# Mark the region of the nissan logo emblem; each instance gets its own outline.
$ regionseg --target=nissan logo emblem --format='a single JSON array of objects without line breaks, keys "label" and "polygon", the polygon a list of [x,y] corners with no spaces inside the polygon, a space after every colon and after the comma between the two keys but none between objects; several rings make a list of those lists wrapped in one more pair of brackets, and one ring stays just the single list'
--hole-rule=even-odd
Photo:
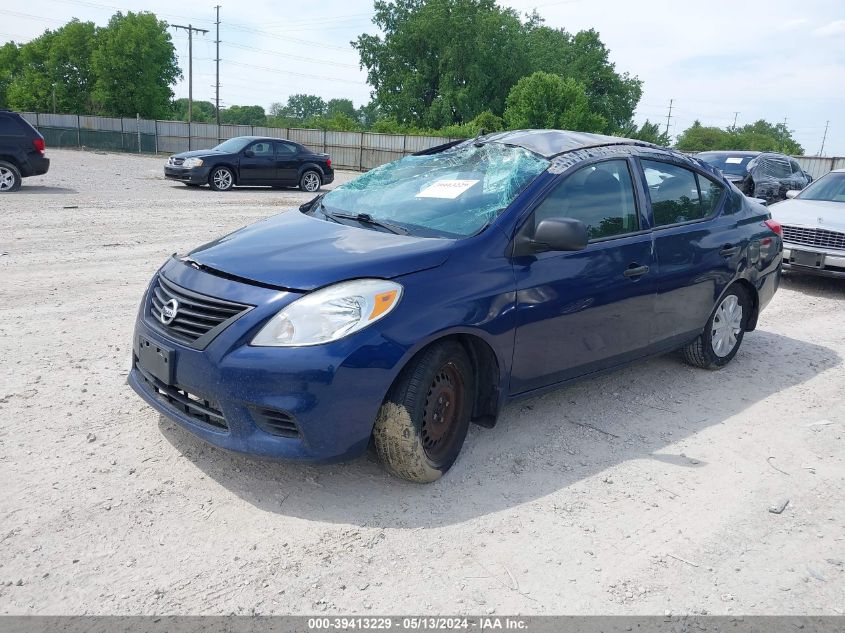
[{"label": "nissan logo emblem", "polygon": [[178,313],[179,304],[177,300],[174,298],[163,304],[160,311],[159,319],[163,325],[168,325],[174,321]]}]

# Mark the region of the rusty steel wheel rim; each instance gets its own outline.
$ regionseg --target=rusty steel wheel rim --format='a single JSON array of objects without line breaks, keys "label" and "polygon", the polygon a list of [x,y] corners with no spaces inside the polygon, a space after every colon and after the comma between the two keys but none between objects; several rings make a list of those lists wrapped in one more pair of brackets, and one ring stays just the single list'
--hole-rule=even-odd
[{"label": "rusty steel wheel rim", "polygon": [[463,409],[464,390],[460,372],[454,363],[448,362],[438,370],[429,386],[422,417],[421,436],[425,453],[433,462],[438,463],[451,451],[457,432],[459,412]]}]

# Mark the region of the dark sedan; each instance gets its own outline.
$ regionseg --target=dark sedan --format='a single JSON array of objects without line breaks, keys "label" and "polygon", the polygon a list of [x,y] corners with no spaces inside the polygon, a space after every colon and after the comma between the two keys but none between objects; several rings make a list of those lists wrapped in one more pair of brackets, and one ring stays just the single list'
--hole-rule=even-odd
[{"label": "dark sedan", "polygon": [[217,191],[226,191],[235,186],[261,186],[284,187],[297,186],[304,191],[315,192],[323,185],[333,182],[334,174],[329,154],[312,152],[306,147],[288,140],[249,136],[229,139],[211,149],[197,150],[175,154],[168,159],[164,169],[165,178],[179,181],[189,186],[200,186],[206,184]]},{"label": "dark sedan", "polygon": [[786,199],[786,191],[802,189],[812,182],[812,177],[803,170],[796,159],[780,153],[748,151],[709,151],[696,154],[696,157],[722,172],[724,176],[745,194],[750,197],[759,198],[769,204]]}]

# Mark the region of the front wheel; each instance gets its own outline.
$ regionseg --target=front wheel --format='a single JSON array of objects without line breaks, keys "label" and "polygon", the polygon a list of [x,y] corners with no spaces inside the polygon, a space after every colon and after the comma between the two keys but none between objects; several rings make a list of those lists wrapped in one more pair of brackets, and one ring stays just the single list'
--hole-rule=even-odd
[{"label": "front wheel", "polygon": [[212,170],[209,179],[209,184],[212,189],[219,191],[229,191],[234,185],[234,174],[228,167],[217,167]]},{"label": "front wheel", "polygon": [[716,370],[728,364],[737,353],[743,339],[750,312],[751,303],[748,293],[738,284],[728,290],[711,316],[704,330],[694,341],[683,348],[684,359],[691,365],[707,369]]},{"label": "front wheel", "polygon": [[21,174],[17,167],[5,161],[0,161],[0,193],[12,192],[20,189],[22,180]]},{"label": "front wheel", "polygon": [[380,461],[395,475],[413,482],[425,483],[437,480],[453,465],[464,443],[470,421],[474,380],[470,361],[462,346],[455,341],[433,344],[419,354],[402,372],[390,390],[377,416],[373,433],[374,446]]},{"label": "front wheel", "polygon": [[302,191],[310,192],[314,192],[319,190],[321,186],[321,178],[319,173],[313,170],[308,170],[302,174],[299,186]]}]

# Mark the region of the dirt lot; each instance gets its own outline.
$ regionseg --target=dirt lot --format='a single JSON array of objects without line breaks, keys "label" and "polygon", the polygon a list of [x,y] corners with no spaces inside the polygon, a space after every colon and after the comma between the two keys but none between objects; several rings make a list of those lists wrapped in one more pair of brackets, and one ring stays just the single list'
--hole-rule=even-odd
[{"label": "dirt lot", "polygon": [[[472,429],[462,456],[448,476],[431,486],[412,485],[387,476],[371,458],[329,467],[278,464],[229,455],[203,444],[153,412],[125,385],[133,321],[144,286],[165,257],[306,200],[299,192],[256,189],[219,194],[163,181],[163,159],[52,150],[52,172],[27,181],[21,193],[0,196],[0,614],[430,613],[656,613],[835,614],[845,606],[845,326],[845,282],[790,276],[732,364],[720,373],[693,370],[670,356],[508,407],[495,430]],[[783,498],[790,501],[781,515],[768,510]]]}]

